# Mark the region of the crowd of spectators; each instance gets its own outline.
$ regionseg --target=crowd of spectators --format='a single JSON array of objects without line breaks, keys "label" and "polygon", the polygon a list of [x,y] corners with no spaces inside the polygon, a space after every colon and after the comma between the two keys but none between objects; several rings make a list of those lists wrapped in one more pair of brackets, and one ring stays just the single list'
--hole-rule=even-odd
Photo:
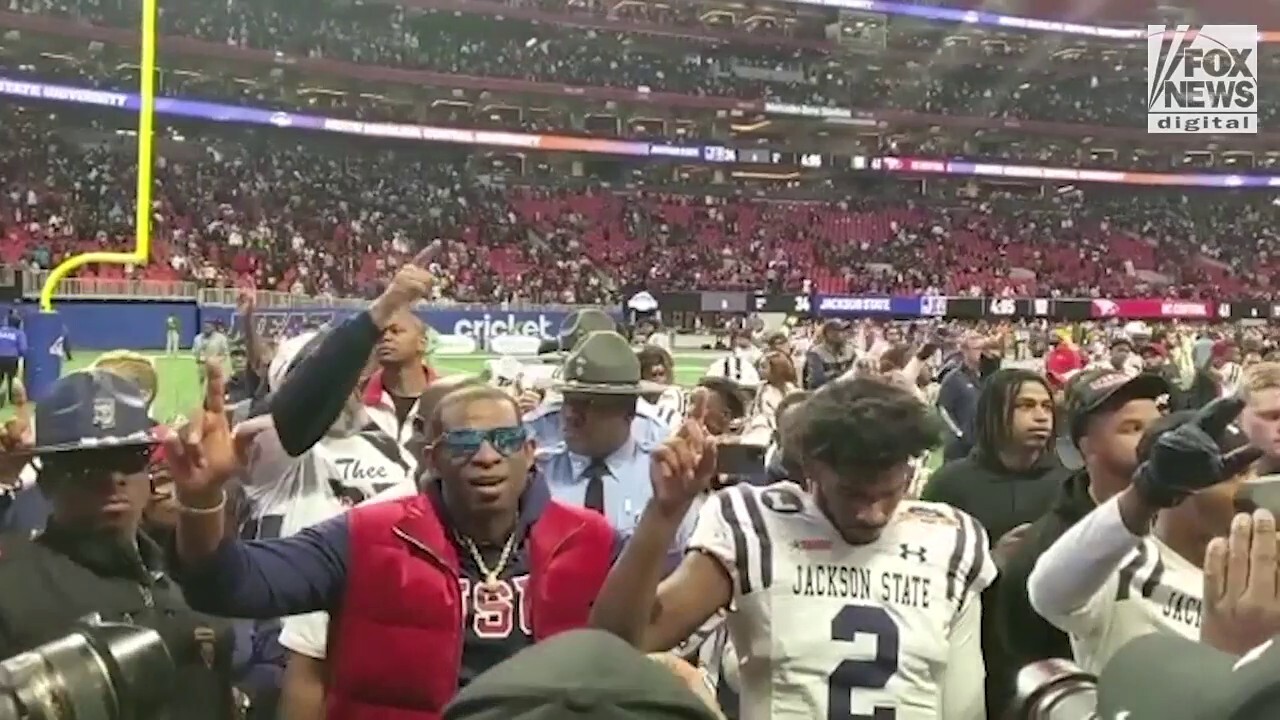
[{"label": "crowd of spectators", "polygon": [[[390,101],[375,93],[297,93],[299,86],[291,78],[254,85],[228,74],[165,71],[160,74],[160,87],[165,95],[218,101],[270,109],[297,110],[366,121],[409,122],[440,126],[514,129],[533,132],[688,142],[717,135],[717,118],[709,115],[696,120],[663,121],[652,118],[653,113],[639,109],[630,114],[621,109],[585,104],[578,109],[562,104],[533,107],[504,106],[497,108],[483,102],[457,102],[416,105]],[[1237,165],[1227,161],[1230,154],[1206,152],[1180,152],[1173,148],[1143,148],[1103,139],[1084,145],[1073,139],[1002,132],[998,136],[941,134],[926,130],[897,132],[891,139],[878,135],[856,135],[841,143],[842,152],[853,155],[885,155],[982,159],[1029,164],[1146,171],[1263,170],[1280,165],[1280,153],[1249,153]],[[131,91],[137,87],[138,77],[126,54],[106,51],[72,61],[66,57],[0,57],[0,73],[10,77],[63,83],[95,89]]]},{"label": "crowd of spectators", "polygon": [[[1145,57],[1136,53],[1101,53],[1091,60],[1073,52],[1020,51],[1006,43],[984,45],[980,54],[957,63],[943,61],[944,46],[925,50],[914,59],[891,63],[853,62],[840,53],[790,45],[765,46],[678,44],[659,36],[498,19],[490,15],[411,12],[393,5],[335,4],[320,10],[275,2],[199,1],[166,6],[161,19],[161,31],[241,47],[278,51],[286,56],[321,58],[431,70],[446,73],[794,103],[844,108],[889,109],[929,113],[1133,126],[1145,123]],[[11,8],[24,11],[62,13],[101,23],[136,26],[136,3],[129,0],[9,0]],[[1280,103],[1263,93],[1260,123],[1275,119]]]},{"label": "crowd of spectators", "polygon": [[[965,185],[935,183],[931,194],[913,196],[904,183],[865,183],[855,191],[832,186],[802,202],[766,201],[689,184],[646,182],[642,189],[606,185],[584,178],[526,185],[523,177],[495,172],[464,149],[357,142],[275,129],[253,132],[210,125],[191,132],[186,143],[167,142],[156,169],[156,263],[140,272],[148,278],[314,294],[371,295],[397,265],[424,244],[433,244],[441,298],[460,301],[601,302],[638,283],[673,289],[722,288],[841,292],[992,294],[1031,292],[1075,296],[1140,292],[1157,285],[1170,295],[1255,294],[1280,253],[1280,240],[1267,220],[1275,210],[1263,194],[1217,192],[1210,202],[1164,189],[1145,194],[1073,191],[1046,198],[1011,193],[964,197]],[[129,244],[134,180],[132,144],[84,112],[9,104],[0,114],[0,259],[44,270],[71,252]]]},{"label": "crowd of spectators", "polygon": [[[775,202],[698,187],[702,179],[650,164],[598,183],[521,156],[515,168],[456,149],[418,149],[289,133],[201,125],[197,142],[168,146],[157,168],[157,260],[145,277],[311,294],[367,295],[419,246],[434,244],[440,296],[460,301],[598,302],[639,283],[681,288],[819,289],[829,292],[1100,295],[1161,289],[1168,294],[1270,294],[1264,283],[1280,247],[1268,220],[1275,208],[1258,194],[1215,194],[1211,203],[1168,189],[1140,195],[1074,191],[1046,197],[1013,193],[973,195],[963,186],[932,182],[928,196],[894,183],[851,190],[832,182],[811,185],[810,203]],[[388,5],[354,5],[303,13],[282,4],[204,1],[163,7],[161,31],[247,48],[454,73],[807,103],[1119,124],[1137,123],[1143,89],[1134,54],[1037,53],[1016,42],[980,42],[977,61],[855,69],[823,45],[813,22],[758,21],[660,6],[550,0],[484,0],[495,4],[571,16],[758,35],[778,44],[671,45],[670,38],[464,14],[418,13]],[[111,141],[114,125],[84,112],[5,107],[0,125],[4,261],[46,270],[68,253],[127,242],[132,222],[133,158]],[[463,103],[431,106],[386,102],[379,94],[284,93],[215,72],[163,74],[164,92],[355,117],[592,133],[592,125],[563,110],[487,114]],[[1164,170],[1180,162],[1172,153],[1095,150],[1049,139],[1011,143],[920,133],[857,151]],[[110,48],[79,59],[0,59],[4,72],[116,89],[132,88],[138,79]],[[132,25],[138,15],[135,0],[8,0],[7,10],[63,16],[109,25]],[[947,59],[943,32],[889,22],[885,43]],[[652,127],[617,123],[623,134],[642,135]]]}]

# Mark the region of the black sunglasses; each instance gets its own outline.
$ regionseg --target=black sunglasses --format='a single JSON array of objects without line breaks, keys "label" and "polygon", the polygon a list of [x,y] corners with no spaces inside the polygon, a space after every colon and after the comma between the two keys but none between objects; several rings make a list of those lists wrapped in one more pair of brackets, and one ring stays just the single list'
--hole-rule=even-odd
[{"label": "black sunglasses", "polygon": [[100,477],[116,473],[127,474],[134,474],[146,471],[151,461],[152,446],[140,446],[80,450],[43,456],[41,460],[42,468],[47,471],[71,478]]}]

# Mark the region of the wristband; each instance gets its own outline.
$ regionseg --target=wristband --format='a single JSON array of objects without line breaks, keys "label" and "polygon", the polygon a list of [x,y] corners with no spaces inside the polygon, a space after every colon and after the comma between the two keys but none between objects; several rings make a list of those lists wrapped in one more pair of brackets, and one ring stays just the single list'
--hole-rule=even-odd
[{"label": "wristband", "polygon": [[211,515],[221,513],[225,510],[227,502],[227,495],[225,490],[222,490],[220,500],[215,506],[208,508],[195,508],[185,505],[180,498],[176,498],[176,502],[178,509],[182,514],[202,516],[203,515]]}]

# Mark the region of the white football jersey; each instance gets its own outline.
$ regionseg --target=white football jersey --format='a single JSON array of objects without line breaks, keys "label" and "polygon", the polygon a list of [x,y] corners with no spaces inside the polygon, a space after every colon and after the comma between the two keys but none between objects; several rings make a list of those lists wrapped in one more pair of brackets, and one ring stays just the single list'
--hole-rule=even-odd
[{"label": "white football jersey", "polygon": [[[368,499],[398,487],[415,490],[416,461],[403,447],[371,423],[364,430],[346,437],[326,436],[299,458],[288,458],[273,430],[267,430],[257,437],[249,465],[250,478],[244,487],[250,510],[250,516],[241,528],[241,537],[245,539],[267,539],[290,536],[304,528],[331,518]],[[323,612],[286,618],[280,639],[281,645],[305,654],[305,648],[291,646],[288,642],[290,622],[297,622],[299,627],[326,627],[327,617]]]},{"label": "white football jersey", "polygon": [[679,428],[688,412],[688,395],[679,387],[672,386],[665,389],[654,404],[654,415],[674,431]]},{"label": "white football jersey", "polygon": [[734,353],[717,359],[710,364],[703,376],[713,378],[726,378],[740,385],[748,387],[756,387],[762,382],[754,361],[742,354]]},{"label": "white football jersey", "polygon": [[980,593],[995,579],[996,571],[985,530],[971,516],[945,505],[903,500],[889,526],[874,543],[858,546],[846,543],[805,490],[786,481],[766,487],[740,485],[724,490],[703,506],[689,547],[710,554],[724,565],[734,584],[734,599],[726,622],[739,658],[742,720],[809,720],[829,718],[893,718],[897,720],[976,720],[985,717],[980,639]]},{"label": "white football jersey", "polygon": [[[403,447],[375,427],[371,427],[348,437],[326,437],[298,458],[287,458],[272,430],[261,433],[249,466],[250,480],[243,485],[250,510],[248,520],[240,531],[244,539],[268,539],[289,536],[304,528],[330,518],[374,495],[399,484],[412,484],[416,471],[416,462]],[[256,468],[254,460],[262,455],[271,455],[267,462]],[[260,447],[268,443],[275,446]]]},{"label": "white football jersey", "polygon": [[1199,641],[1203,607],[1203,572],[1154,537],[1146,536],[1138,546],[1128,554],[1107,582],[1083,607],[1067,616],[1047,618],[1069,635],[1076,661],[1086,672],[1097,673],[1119,649],[1135,638],[1155,632],[1171,632],[1193,641]]}]

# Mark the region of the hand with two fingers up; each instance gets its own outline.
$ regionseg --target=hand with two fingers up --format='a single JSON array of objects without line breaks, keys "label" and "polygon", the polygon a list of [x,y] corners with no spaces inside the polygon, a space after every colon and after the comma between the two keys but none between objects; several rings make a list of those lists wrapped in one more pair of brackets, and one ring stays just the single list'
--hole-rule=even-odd
[{"label": "hand with two fingers up", "polygon": [[1172,508],[1190,495],[1241,474],[1264,453],[1248,445],[1224,454],[1219,443],[1228,426],[1237,418],[1246,403],[1235,396],[1217,399],[1200,409],[1192,419],[1178,427],[1161,435],[1156,441],[1146,462],[1139,467],[1134,477],[1133,488],[1146,504],[1156,508]]},{"label": "hand with two fingers up", "polygon": [[225,485],[241,468],[241,462],[225,408],[225,377],[221,368],[215,363],[206,363],[206,390],[203,408],[191,415],[191,420],[165,439],[165,457],[174,485],[174,491],[182,508],[199,512],[219,507],[225,502]]},{"label": "hand with two fingers up", "polygon": [[1201,641],[1213,647],[1232,654],[1243,655],[1265,640],[1280,634],[1280,556],[1278,549],[1276,519],[1269,510],[1259,509],[1250,514],[1235,515],[1228,537],[1213,539],[1206,549],[1204,567],[1204,613],[1201,626]]},{"label": "hand with two fingers up", "polygon": [[696,395],[691,398],[691,411],[678,430],[652,453],[650,471],[653,494],[652,506],[669,519],[682,518],[697,497],[710,489],[716,466],[716,439],[704,427],[702,420],[706,412],[706,395]]}]

